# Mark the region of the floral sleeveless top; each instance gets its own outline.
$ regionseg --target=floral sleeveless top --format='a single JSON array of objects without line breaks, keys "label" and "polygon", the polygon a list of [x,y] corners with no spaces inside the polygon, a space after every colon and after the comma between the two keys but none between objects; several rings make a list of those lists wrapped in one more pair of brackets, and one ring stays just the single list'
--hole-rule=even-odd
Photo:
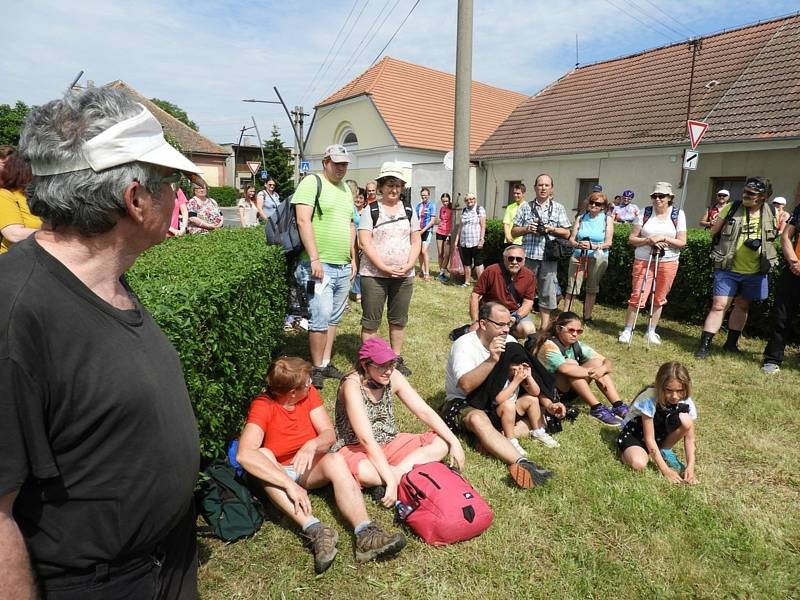
[{"label": "floral sleeveless top", "polygon": [[[373,436],[378,444],[383,445],[392,441],[399,433],[394,416],[391,384],[384,387],[383,394],[378,402],[374,402],[368,389],[360,383],[361,396],[368,419],[371,424]],[[330,450],[335,451],[346,445],[360,444],[359,439],[353,430],[347,414],[341,386],[340,385],[335,408],[335,431],[337,440]]]}]

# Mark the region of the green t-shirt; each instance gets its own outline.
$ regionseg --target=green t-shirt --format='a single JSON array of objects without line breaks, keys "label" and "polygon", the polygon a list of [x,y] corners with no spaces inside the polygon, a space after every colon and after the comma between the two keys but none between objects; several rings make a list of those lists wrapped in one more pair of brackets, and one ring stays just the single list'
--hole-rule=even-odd
[{"label": "green t-shirt", "polygon": [[[321,262],[334,265],[343,265],[351,262],[351,224],[353,220],[353,202],[352,195],[347,185],[341,182],[337,185],[332,184],[324,175],[320,175],[322,185],[319,201],[323,216],[315,212],[312,222],[315,241]],[[317,184],[315,177],[310,175],[301,180],[290,203],[309,205],[313,207]],[[304,250],[301,255],[301,259],[308,260],[309,254]]]},{"label": "green t-shirt", "polygon": [[[740,232],[737,242],[737,247],[731,267],[731,272],[746,275],[755,274],[760,272],[760,250],[753,250],[743,245],[746,239],[761,239],[761,212],[763,211],[769,219],[771,213],[768,207],[763,207],[761,211],[750,215],[749,222],[744,218],[744,213],[739,212],[749,210],[745,207],[741,205],[736,214],[743,216]],[[719,219],[725,220],[731,208],[732,204],[728,203],[722,209],[719,214]]]},{"label": "green t-shirt", "polygon": [[[515,202],[517,201],[512,201],[506,208],[503,219],[503,225],[510,225],[513,229],[513,225],[516,214],[520,205]],[[521,246],[523,238],[524,237],[520,236],[513,239],[513,243]]]}]

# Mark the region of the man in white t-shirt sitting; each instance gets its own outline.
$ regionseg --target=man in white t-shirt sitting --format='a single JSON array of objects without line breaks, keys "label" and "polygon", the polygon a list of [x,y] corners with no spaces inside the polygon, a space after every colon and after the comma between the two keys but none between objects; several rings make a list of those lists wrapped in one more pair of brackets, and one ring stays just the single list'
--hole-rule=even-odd
[{"label": "man in white t-shirt sitting", "polygon": [[[445,385],[446,399],[441,411],[448,426],[455,430],[469,431],[475,435],[484,449],[507,464],[512,478],[520,487],[529,488],[545,483],[552,473],[525,459],[504,435],[495,428],[486,412],[470,405],[466,398],[484,383],[501,358],[507,343],[517,341],[508,334],[514,322],[508,309],[498,302],[487,302],[480,307],[478,317],[478,329],[459,337],[452,346],[446,369],[446,381]],[[526,427],[524,420],[517,423],[518,428]],[[520,435],[528,433],[523,430]]]}]

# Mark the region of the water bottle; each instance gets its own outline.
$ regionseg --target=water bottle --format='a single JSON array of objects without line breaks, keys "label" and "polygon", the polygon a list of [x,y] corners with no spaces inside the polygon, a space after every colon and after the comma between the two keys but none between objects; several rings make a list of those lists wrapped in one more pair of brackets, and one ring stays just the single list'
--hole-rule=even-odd
[{"label": "water bottle", "polygon": [[398,521],[405,521],[408,516],[413,512],[414,508],[408,505],[403,503],[398,500],[395,504],[396,513],[396,517]]}]

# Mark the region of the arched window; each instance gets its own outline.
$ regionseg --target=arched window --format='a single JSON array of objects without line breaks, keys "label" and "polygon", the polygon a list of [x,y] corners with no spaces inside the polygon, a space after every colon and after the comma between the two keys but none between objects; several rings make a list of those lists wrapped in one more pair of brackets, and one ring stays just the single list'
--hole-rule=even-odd
[{"label": "arched window", "polygon": [[355,133],[350,131],[343,137],[342,143],[346,145],[356,145],[358,142],[357,137]]},{"label": "arched window", "polygon": [[341,130],[339,134],[339,143],[347,147],[351,151],[356,149],[358,145],[358,140],[357,136],[349,124],[344,126]]}]

